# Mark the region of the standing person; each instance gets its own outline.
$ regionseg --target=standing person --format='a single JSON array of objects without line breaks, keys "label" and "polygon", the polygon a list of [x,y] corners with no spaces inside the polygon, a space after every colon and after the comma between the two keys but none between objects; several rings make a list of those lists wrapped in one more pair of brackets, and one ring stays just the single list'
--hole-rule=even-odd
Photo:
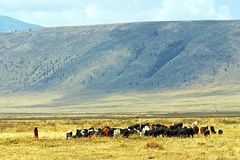
[{"label": "standing person", "polygon": [[38,139],[38,131],[37,127],[35,127],[34,132],[34,138],[37,139]]}]

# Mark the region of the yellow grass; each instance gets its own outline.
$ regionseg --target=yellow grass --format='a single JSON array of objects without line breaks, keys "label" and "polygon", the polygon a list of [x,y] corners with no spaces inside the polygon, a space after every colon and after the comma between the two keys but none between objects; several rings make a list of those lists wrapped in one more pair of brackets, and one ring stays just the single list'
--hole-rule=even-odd
[{"label": "yellow grass", "polygon": [[[143,119],[93,119],[71,120],[0,120],[0,160],[39,159],[43,160],[64,159],[134,159],[138,160],[153,159],[178,159],[183,160],[188,159],[205,160],[238,160],[240,156],[240,117],[234,118],[165,118]],[[124,138],[120,137],[116,138],[102,138],[96,137],[91,139],[87,138],[65,141],[65,135],[66,131],[73,130],[75,135],[75,129],[79,128],[100,127],[107,125],[114,127],[126,127],[129,125],[142,122],[159,123],[169,125],[176,122],[182,122],[187,125],[191,124],[194,120],[198,120],[201,125],[214,125],[217,129],[222,128],[224,133],[222,136],[218,135],[212,135],[207,138],[201,135],[199,135],[193,138],[167,138],[159,137],[157,138],[133,136],[129,138]],[[40,139],[35,141],[33,138],[33,128],[38,126]]]}]

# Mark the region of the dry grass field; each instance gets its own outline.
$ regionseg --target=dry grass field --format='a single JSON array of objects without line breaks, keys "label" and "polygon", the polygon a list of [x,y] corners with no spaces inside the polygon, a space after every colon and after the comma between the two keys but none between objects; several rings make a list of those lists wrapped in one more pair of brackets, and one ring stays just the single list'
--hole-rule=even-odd
[{"label": "dry grass field", "polygon": [[[79,117],[83,118],[88,117],[103,117],[105,118],[114,115],[114,117],[118,116],[122,117],[126,115],[128,117],[139,117],[139,115],[143,117],[149,116],[150,117],[168,116],[172,114],[174,118],[177,114],[196,113],[198,117],[200,114],[204,116],[211,114],[224,115],[229,114],[237,116],[240,115],[240,85],[226,85],[222,86],[218,86],[194,88],[167,90],[162,92],[158,91],[144,92],[146,91],[107,94],[102,97],[82,99],[72,104],[65,104],[57,99],[61,97],[61,93],[23,93],[20,95],[12,95],[0,96],[0,119],[9,119],[13,118],[17,119],[26,118],[32,119],[33,118],[70,117]],[[68,99],[62,99],[68,101]]]},{"label": "dry grass field", "polygon": [[[148,159],[178,159],[183,160],[187,159],[196,160],[240,160],[240,117],[231,118],[144,118],[138,119],[134,118],[128,119],[86,119],[72,120],[68,119],[56,120],[0,120],[0,159],[3,160],[40,159],[42,160],[65,159],[129,159],[143,160]],[[79,128],[100,127],[108,125],[115,127],[126,127],[132,124],[144,122],[156,123],[160,123],[168,125],[178,122],[182,122],[186,125],[190,125],[194,120],[198,120],[202,126],[205,125],[214,125],[217,129],[221,128],[224,133],[222,136],[218,135],[212,135],[209,137],[205,137],[202,135],[198,135],[193,138],[173,138],[159,137],[157,138],[133,136],[129,138],[124,138],[120,137],[116,138],[105,138],[101,137],[76,139],[67,141],[65,138],[66,131],[73,130],[75,135],[75,129]],[[34,127],[39,127],[39,140],[33,140],[33,131]]]}]

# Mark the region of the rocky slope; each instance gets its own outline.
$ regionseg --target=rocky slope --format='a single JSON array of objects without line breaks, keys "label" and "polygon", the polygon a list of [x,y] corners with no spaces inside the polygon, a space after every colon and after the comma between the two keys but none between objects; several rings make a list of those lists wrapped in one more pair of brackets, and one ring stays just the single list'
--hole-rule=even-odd
[{"label": "rocky slope", "polygon": [[240,21],[189,21],[185,22],[151,22],[89,26],[73,27],[43,28],[43,29],[12,33],[0,33],[0,94],[11,93],[17,91],[60,91],[66,95],[77,97],[88,92],[97,93],[122,91],[124,92],[140,90],[148,91],[191,86],[203,86],[217,84],[240,83]]}]

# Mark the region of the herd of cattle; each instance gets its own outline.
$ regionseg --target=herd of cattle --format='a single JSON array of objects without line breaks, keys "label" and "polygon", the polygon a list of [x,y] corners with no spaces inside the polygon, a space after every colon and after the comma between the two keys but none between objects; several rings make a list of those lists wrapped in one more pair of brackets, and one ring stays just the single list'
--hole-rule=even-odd
[{"label": "herd of cattle", "polygon": [[[165,137],[194,137],[194,135],[199,134],[199,132],[205,136],[209,136],[211,132],[211,134],[215,134],[217,133],[215,130],[214,126],[210,126],[210,127],[206,126],[202,127],[199,128],[197,122],[193,122],[192,126],[183,126],[183,123],[177,123],[170,126],[169,127],[162,124],[148,124],[150,123],[142,124],[138,124],[132,125],[127,128],[112,128],[108,126],[103,128],[99,128],[79,129],[76,130],[76,134],[74,136],[72,131],[68,131],[66,134],[66,139],[68,139],[86,137],[100,136],[105,137],[114,137],[121,136],[127,138],[131,135],[149,136],[156,137],[160,136]],[[223,130],[219,129],[217,134],[221,135],[223,134]]]}]

